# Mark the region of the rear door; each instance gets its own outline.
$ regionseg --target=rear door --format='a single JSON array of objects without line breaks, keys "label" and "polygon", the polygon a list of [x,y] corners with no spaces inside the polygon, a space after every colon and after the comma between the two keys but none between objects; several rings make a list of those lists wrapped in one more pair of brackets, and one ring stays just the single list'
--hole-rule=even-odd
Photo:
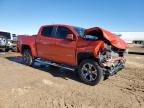
[{"label": "rear door", "polygon": [[41,35],[40,33],[39,35],[36,40],[36,41],[38,56],[45,59],[49,60],[53,60],[55,58],[53,57],[54,51],[54,47],[56,43],[55,40],[55,33],[54,35],[55,30],[55,26],[45,26],[47,27],[43,27],[41,31]]},{"label": "rear door", "polygon": [[74,35],[72,31],[68,28],[63,26],[58,26],[56,31],[56,35],[57,39],[56,40],[56,44],[54,50],[55,60],[56,58],[57,62],[63,63],[65,64],[72,65],[76,64],[76,55],[75,57],[76,53],[76,40],[72,41],[66,39],[66,38],[68,34],[72,34]]}]

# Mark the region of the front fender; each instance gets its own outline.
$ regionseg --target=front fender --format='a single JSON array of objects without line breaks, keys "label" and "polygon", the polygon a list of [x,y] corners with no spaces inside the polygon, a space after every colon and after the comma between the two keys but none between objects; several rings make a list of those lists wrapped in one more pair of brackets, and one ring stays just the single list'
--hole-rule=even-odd
[{"label": "front fender", "polygon": [[104,49],[105,48],[104,43],[102,40],[101,42],[98,42],[100,43],[96,45],[94,49],[93,53],[95,57],[95,58],[99,59],[99,54],[100,50]]}]

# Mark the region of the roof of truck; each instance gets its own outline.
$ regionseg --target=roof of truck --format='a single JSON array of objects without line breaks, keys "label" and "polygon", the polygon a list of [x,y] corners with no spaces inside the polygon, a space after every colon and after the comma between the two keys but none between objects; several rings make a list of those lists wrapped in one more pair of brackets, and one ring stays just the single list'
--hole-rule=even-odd
[{"label": "roof of truck", "polygon": [[71,25],[63,24],[47,24],[49,25],[44,25],[41,27],[50,26],[63,26],[70,27],[74,27],[83,28],[81,27]]}]

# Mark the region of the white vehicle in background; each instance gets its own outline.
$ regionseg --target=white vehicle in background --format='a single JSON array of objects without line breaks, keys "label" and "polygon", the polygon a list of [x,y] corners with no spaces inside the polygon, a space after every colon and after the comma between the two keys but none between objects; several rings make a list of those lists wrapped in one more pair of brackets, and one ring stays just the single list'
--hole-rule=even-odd
[{"label": "white vehicle in background", "polygon": [[0,31],[0,50],[4,50],[2,51],[7,52],[10,50],[15,51],[17,50],[17,43],[16,45],[17,41],[17,38],[15,34],[12,34],[8,32],[4,32]]}]

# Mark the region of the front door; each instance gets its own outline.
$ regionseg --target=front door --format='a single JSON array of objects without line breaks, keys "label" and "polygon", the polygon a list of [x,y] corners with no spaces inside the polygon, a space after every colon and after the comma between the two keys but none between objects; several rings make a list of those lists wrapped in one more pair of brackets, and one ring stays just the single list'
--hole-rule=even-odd
[{"label": "front door", "polygon": [[60,26],[58,26],[56,32],[56,37],[57,37],[56,41],[56,45],[54,50],[55,50],[54,52],[55,58],[57,61],[65,64],[72,65],[76,64],[76,40],[74,41],[67,40],[66,38],[68,34],[73,34],[73,32],[66,27]]}]

